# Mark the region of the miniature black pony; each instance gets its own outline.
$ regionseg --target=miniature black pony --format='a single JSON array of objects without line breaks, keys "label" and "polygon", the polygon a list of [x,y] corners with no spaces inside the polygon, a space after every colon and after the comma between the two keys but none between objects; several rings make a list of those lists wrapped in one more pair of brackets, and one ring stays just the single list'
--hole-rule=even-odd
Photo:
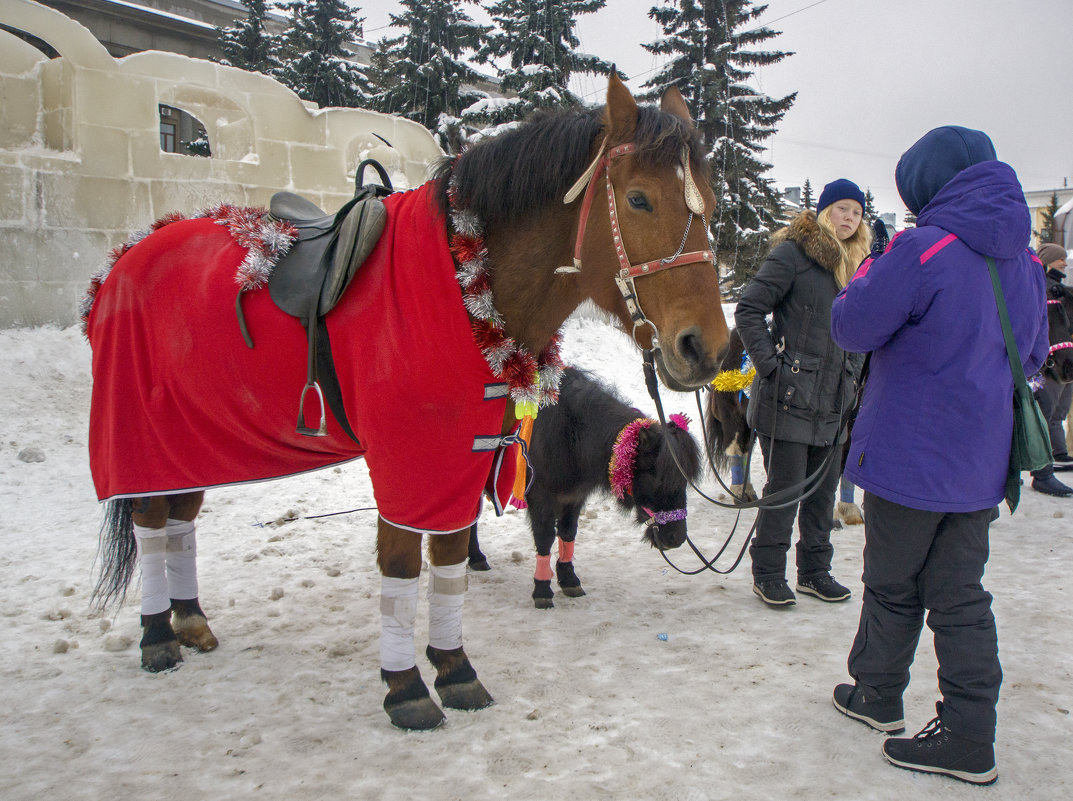
[{"label": "miniature black pony", "polygon": [[[687,418],[672,414],[666,428],[621,401],[610,389],[583,371],[566,367],[561,383],[559,404],[541,410],[535,422],[530,453],[532,470],[526,500],[537,553],[533,597],[536,608],[553,608],[551,548],[558,535],[559,542],[555,576],[564,595],[575,598],[585,594],[573,567],[573,550],[581,511],[588,498],[600,488],[612,492],[621,510],[635,513],[636,521],[646,526],[643,538],[656,548],[678,548],[686,539],[686,480],[670,453],[672,448],[690,480],[697,480],[701,467],[699,447],[686,430]],[[488,570],[487,559],[480,550],[476,524],[470,534],[469,565],[474,570]]]}]

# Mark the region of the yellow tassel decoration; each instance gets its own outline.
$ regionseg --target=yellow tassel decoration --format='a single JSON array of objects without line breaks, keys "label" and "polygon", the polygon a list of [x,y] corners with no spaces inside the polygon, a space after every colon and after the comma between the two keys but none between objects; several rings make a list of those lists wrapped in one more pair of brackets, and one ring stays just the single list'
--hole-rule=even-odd
[{"label": "yellow tassel decoration", "polygon": [[756,372],[755,368],[750,368],[746,373],[736,370],[729,370],[720,372],[711,383],[712,387],[717,391],[726,392],[736,392],[741,391],[750,387],[754,379]]}]

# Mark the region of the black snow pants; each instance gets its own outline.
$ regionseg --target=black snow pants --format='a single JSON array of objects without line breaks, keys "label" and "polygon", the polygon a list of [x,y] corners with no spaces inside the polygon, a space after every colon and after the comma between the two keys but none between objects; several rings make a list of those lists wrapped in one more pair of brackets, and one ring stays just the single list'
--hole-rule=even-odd
[{"label": "black snow pants", "polygon": [[962,513],[929,512],[906,507],[866,492],[864,498],[866,535],[863,580],[865,586],[859,628],[848,659],[849,672],[859,683],[875,690],[882,697],[899,698],[907,686],[925,614],[934,639],[939,688],[943,698],[942,726],[966,739],[993,743],[996,726],[996,708],[1002,677],[999,661],[995,620],[991,608],[992,597],[980,584],[989,555],[988,529],[993,509]]}]

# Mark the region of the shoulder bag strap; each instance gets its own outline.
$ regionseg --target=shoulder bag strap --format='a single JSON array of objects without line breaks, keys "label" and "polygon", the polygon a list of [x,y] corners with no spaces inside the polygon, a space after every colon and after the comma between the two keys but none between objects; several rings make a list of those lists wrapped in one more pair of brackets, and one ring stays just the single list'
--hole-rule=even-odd
[{"label": "shoulder bag strap", "polygon": [[1010,324],[1006,305],[994,259],[990,257],[985,257],[987,262],[992,282],[1009,361],[1015,386],[1019,388],[1023,386],[1028,387],[1022,364]]}]

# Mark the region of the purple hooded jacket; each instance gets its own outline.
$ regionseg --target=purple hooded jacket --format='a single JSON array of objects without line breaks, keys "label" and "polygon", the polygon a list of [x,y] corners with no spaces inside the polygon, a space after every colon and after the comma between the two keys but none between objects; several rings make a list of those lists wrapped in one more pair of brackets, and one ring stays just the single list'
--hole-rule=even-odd
[{"label": "purple hooded jacket", "polygon": [[862,403],[853,429],[845,474],[858,486],[885,499],[916,509],[943,512],[970,512],[995,506],[1003,499],[1012,435],[1012,379],[985,255],[995,258],[1020,358],[1029,377],[1041,367],[1048,354],[1044,275],[1039,262],[1029,249],[1030,219],[1023,192],[1012,167],[991,159],[963,169],[942,186],[918,214],[917,227],[900,233],[878,260],[866,260],[832,304],[832,337],[846,351],[873,352]]}]

